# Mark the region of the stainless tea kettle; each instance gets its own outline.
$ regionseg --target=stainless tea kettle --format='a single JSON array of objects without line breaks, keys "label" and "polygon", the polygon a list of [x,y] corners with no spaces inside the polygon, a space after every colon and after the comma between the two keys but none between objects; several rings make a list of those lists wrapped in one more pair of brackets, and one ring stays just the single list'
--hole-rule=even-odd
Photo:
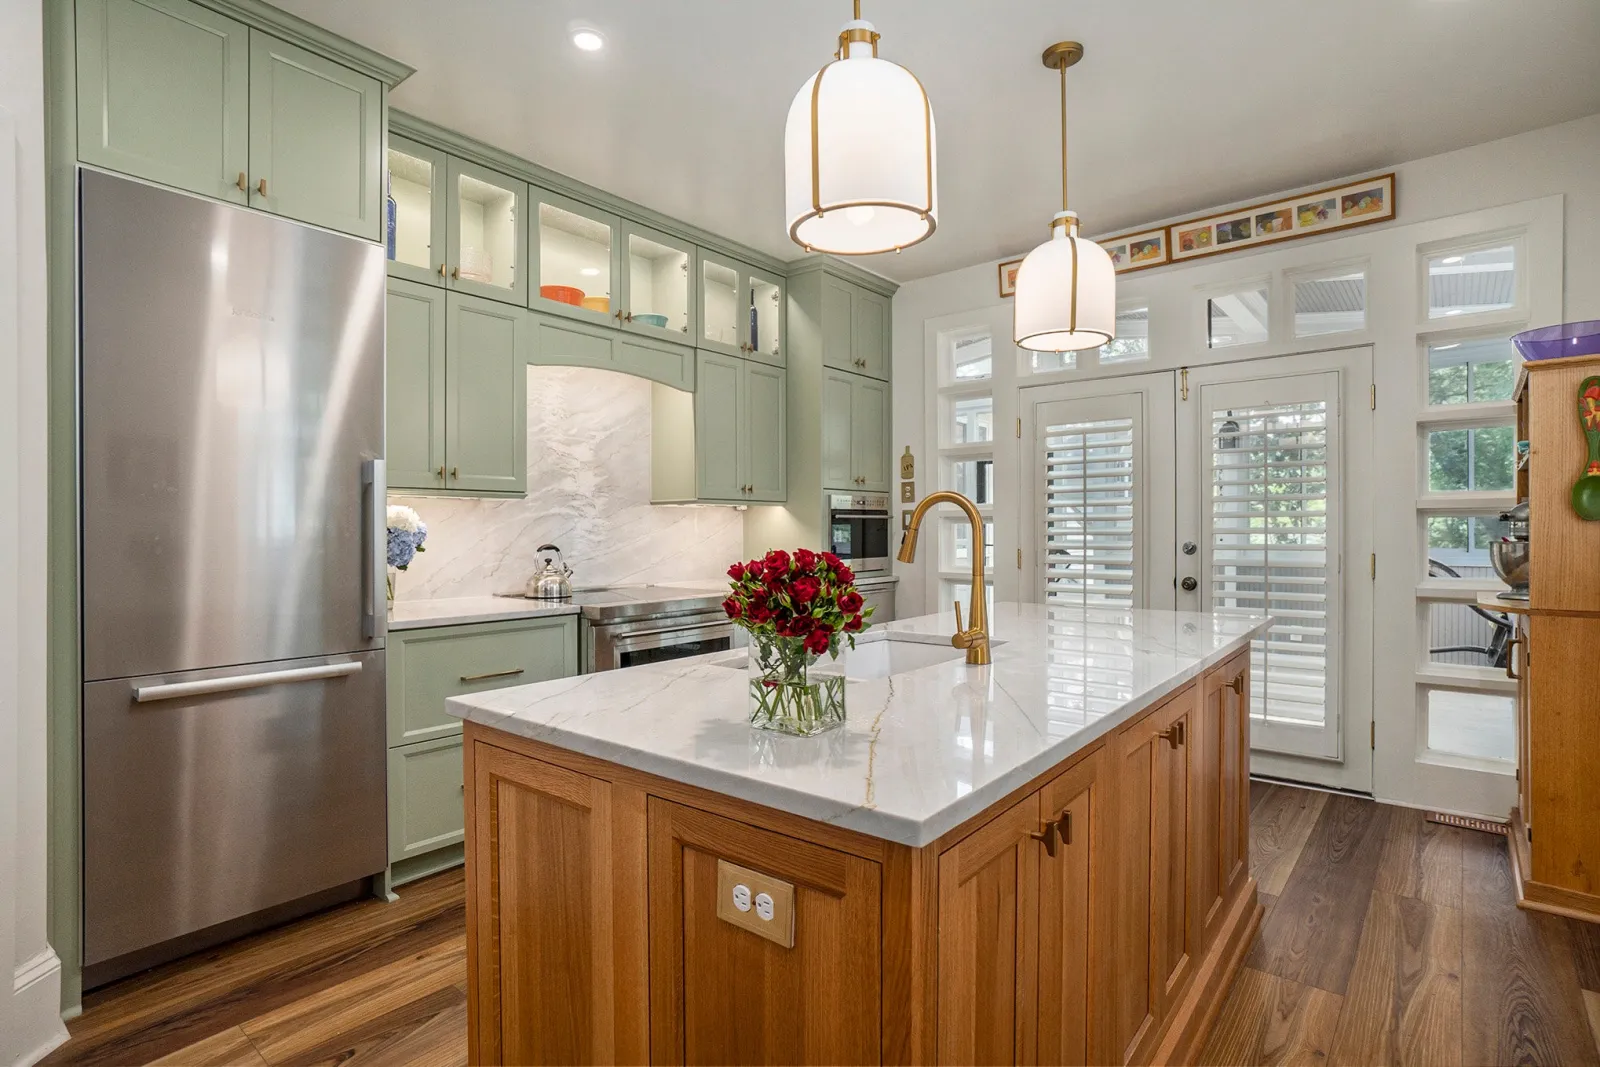
[{"label": "stainless tea kettle", "polygon": [[570,580],[572,569],[564,564],[559,547],[553,544],[543,544],[536,550],[539,554],[539,566],[529,581],[525,595],[530,598],[541,599],[565,599],[573,596]]}]

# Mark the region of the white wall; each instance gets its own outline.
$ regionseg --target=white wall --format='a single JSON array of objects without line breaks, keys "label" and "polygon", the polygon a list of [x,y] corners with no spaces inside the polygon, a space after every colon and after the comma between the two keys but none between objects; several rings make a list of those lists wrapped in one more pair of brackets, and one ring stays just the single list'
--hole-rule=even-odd
[{"label": "white wall", "polygon": [[46,415],[45,177],[41,5],[39,0],[0,0],[0,1064],[28,1064],[37,1060],[67,1037],[59,1017],[60,963],[46,940],[45,487]]},{"label": "white wall", "polygon": [[[1396,169],[1398,219],[1346,235],[1315,238],[1122,276],[1118,287],[1190,284],[1185,279],[1225,272],[1246,276],[1282,250],[1357,240],[1384,230],[1564,193],[1564,306],[1558,320],[1600,319],[1600,204],[1600,114],[1586,118],[1449,153],[1400,164]],[[918,493],[935,489],[935,452],[928,420],[926,324],[972,311],[975,322],[986,312],[1009,328],[1011,302],[998,296],[995,260],[903,284],[894,299],[893,443],[896,456],[909,443],[918,457]],[[913,565],[896,564],[901,616],[929,612],[927,568],[934,555],[930,545]],[[1005,405],[997,382],[995,422],[1001,437],[1016,413]],[[1050,205],[1041,205],[1040,239],[1044,240]],[[1206,213],[1213,206],[1196,204],[1194,214]],[[1341,253],[1327,250],[1330,260]]]}]

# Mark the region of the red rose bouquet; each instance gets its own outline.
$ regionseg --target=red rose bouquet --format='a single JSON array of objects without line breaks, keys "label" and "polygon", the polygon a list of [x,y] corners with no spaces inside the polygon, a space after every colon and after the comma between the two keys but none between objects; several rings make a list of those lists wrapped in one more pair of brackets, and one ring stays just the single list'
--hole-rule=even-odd
[{"label": "red rose bouquet", "polygon": [[762,558],[730,566],[731,592],[722,605],[729,618],[751,634],[752,722],[758,726],[803,734],[817,733],[843,722],[843,673],[816,666],[822,653],[836,660],[842,639],[854,648],[855,636],[866,628],[871,612],[854,586],[854,573],[834,553],[796,549],[793,553],[775,549]]}]

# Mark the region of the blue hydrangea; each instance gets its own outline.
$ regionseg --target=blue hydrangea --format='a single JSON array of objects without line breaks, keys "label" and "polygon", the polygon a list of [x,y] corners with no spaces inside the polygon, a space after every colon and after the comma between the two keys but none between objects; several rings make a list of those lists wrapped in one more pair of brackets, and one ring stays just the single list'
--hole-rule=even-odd
[{"label": "blue hydrangea", "polygon": [[415,530],[408,530],[392,526],[387,529],[387,564],[399,570],[406,570],[416,553],[424,550],[423,545],[427,535],[427,526],[419,521]]}]

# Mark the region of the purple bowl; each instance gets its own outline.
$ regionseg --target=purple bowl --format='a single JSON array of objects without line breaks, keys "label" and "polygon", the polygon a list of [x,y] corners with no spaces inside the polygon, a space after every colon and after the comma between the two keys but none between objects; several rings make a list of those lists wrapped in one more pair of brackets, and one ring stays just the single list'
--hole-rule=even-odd
[{"label": "purple bowl", "polygon": [[1600,319],[1563,324],[1526,331],[1513,336],[1511,340],[1526,361],[1600,354]]}]

